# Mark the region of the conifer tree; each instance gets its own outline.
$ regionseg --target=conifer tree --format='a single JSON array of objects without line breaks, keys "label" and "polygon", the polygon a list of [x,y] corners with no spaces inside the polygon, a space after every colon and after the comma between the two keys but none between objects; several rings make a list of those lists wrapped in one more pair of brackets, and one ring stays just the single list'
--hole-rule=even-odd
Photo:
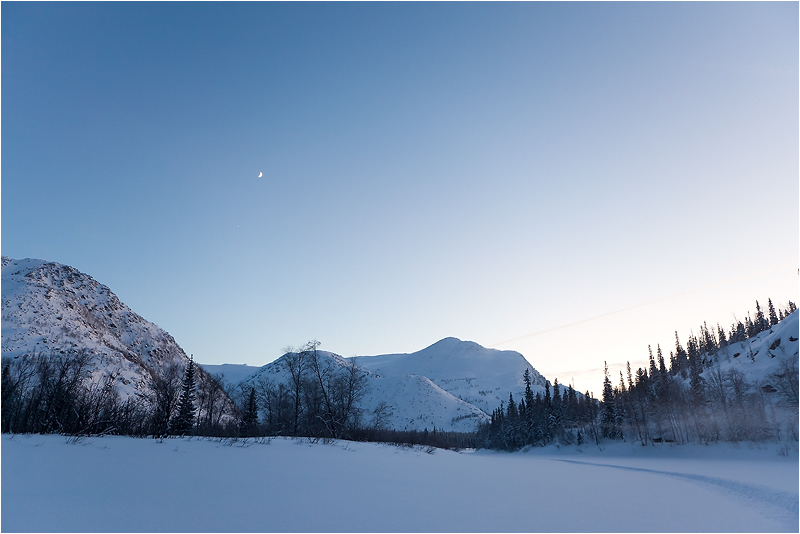
[{"label": "conifer tree", "polygon": [[517,421],[518,415],[517,406],[513,398],[513,394],[509,393],[509,400],[507,410],[507,418],[512,421]]},{"label": "conifer tree", "polygon": [[256,434],[258,423],[258,410],[257,406],[255,388],[251,386],[247,406],[242,421],[242,433],[246,436],[252,436]]},{"label": "conifer tree", "polygon": [[745,341],[747,338],[747,330],[745,326],[741,321],[737,321],[737,324],[732,326],[732,331],[729,337],[731,343],[735,343]]},{"label": "conifer tree", "polygon": [[675,333],[676,345],[675,358],[675,362],[677,366],[676,372],[680,372],[685,379],[686,375],[688,366],[688,356],[686,352],[681,345],[679,340],[677,330]]},{"label": "conifer tree", "polygon": [[661,348],[660,350],[660,345],[657,345],[657,352],[658,368],[660,376],[666,376],[667,372],[663,355]]},{"label": "conifer tree", "polygon": [[184,375],[181,394],[178,406],[178,413],[173,428],[174,432],[178,435],[190,434],[194,426],[196,409],[194,405],[196,389],[194,364],[191,358]]},{"label": "conifer tree", "polygon": [[745,328],[748,339],[753,337],[759,333],[758,328],[756,322],[752,321],[750,317],[748,311],[748,315],[745,319]]},{"label": "conifer tree", "polygon": [[617,421],[618,417],[616,401],[613,389],[608,374],[608,369],[607,362],[604,362],[603,402],[603,412],[601,418],[601,431],[604,437],[615,440],[618,436]]},{"label": "conifer tree", "polygon": [[523,376],[523,380],[525,384],[525,388],[524,399],[526,403],[529,407],[532,406],[534,398],[531,387],[531,378],[530,373],[528,368],[526,368]]},{"label": "conifer tree", "polygon": [[769,328],[769,323],[765,317],[763,311],[760,306],[757,300],[756,302],[756,317],[754,322],[756,330],[756,334],[766,330]]},{"label": "conifer tree", "polygon": [[770,326],[774,326],[778,324],[779,320],[774,308],[773,304],[770,297],[768,300],[768,304],[769,322]]},{"label": "conifer tree", "polygon": [[728,341],[726,337],[725,330],[717,324],[717,327],[719,342],[720,349],[727,347],[728,343]]},{"label": "conifer tree", "polygon": [[550,418],[550,426],[555,436],[558,435],[563,426],[563,413],[564,409],[562,396],[560,392],[560,385],[557,378],[554,381],[553,385],[552,408]]},{"label": "conifer tree", "polygon": [[566,417],[567,422],[571,427],[578,423],[579,408],[577,394],[573,384],[569,384],[566,395],[567,399],[566,404],[567,404]]},{"label": "conifer tree", "polygon": [[656,366],[656,362],[651,349],[651,345],[648,345],[649,359],[649,375],[652,381],[655,379],[658,373],[658,370]]}]

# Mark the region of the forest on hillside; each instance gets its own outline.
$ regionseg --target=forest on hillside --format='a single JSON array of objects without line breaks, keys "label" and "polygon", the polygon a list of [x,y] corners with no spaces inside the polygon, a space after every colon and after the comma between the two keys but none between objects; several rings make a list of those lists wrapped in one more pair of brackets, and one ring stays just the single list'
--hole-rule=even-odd
[{"label": "forest on hillside", "polygon": [[[668,363],[659,345],[655,355],[649,350],[649,366],[633,372],[628,361],[626,377],[620,371],[619,384],[614,387],[606,364],[602,398],[600,402],[587,393],[580,397],[570,385],[564,391],[556,379],[551,386],[549,381],[544,395],[532,395],[529,376],[525,377],[526,388],[524,398],[516,400],[509,394],[509,400],[494,411],[490,421],[480,426],[477,432],[477,446],[502,450],[516,450],[528,446],[540,446],[556,443],[566,445],[592,441],[599,444],[605,440],[637,441],[642,444],[732,441],[785,441],[796,446],[798,439],[798,354],[786,354],[778,338],[768,350],[771,360],[779,354],[768,385],[761,386],[736,368],[725,369],[720,364],[723,359],[748,358],[755,362],[754,352],[730,354],[729,346],[754,338],[778,325],[797,309],[790,300],[787,308],[776,311],[770,298],[766,314],[757,301],[755,314],[733,324],[728,331],[717,325],[716,332],[702,324],[698,335],[690,334],[684,349],[676,331],[674,351],[670,352]],[[796,331],[789,340],[798,341]]]}]

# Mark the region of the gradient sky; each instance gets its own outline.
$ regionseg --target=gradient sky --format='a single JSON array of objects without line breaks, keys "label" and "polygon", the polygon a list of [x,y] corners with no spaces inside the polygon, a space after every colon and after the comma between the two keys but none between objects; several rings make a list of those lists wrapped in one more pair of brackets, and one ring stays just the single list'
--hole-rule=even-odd
[{"label": "gradient sky", "polygon": [[613,367],[647,360],[647,344],[672,350],[676,329],[684,339],[704,321],[726,327],[769,298],[782,307],[798,296],[798,3],[513,3],[509,4],[49,3],[2,3],[2,254],[70,264],[107,285],[136,312],[165,329],[199,362],[265,364],[280,356],[282,348],[318,338],[324,348],[346,356],[416,351],[448,335],[522,353],[546,377],[600,394],[603,360]]}]

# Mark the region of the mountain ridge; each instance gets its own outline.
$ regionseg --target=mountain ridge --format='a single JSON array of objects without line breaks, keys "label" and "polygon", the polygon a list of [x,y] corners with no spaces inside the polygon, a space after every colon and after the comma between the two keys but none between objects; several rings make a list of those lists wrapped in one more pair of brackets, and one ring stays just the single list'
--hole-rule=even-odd
[{"label": "mountain ridge", "polygon": [[[180,378],[189,363],[190,359],[169,333],[140,316],[119,300],[109,288],[73,267],[56,262],[29,258],[17,260],[2,255],[2,358],[8,360],[44,355],[63,356],[82,352],[90,357],[87,380],[94,383],[111,383],[120,399],[135,398],[147,404],[153,402],[155,383],[167,376]],[[219,388],[201,368],[196,378],[200,392]],[[231,414],[230,399],[217,395],[220,413]]]}]

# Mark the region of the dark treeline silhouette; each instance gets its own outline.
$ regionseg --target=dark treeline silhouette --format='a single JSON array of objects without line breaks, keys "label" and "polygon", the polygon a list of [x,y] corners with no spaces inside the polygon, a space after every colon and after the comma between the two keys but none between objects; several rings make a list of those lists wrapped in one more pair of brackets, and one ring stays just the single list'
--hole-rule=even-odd
[{"label": "dark treeline silhouette", "polygon": [[319,342],[310,342],[298,351],[290,350],[282,357],[290,380],[277,383],[266,377],[226,392],[217,378],[204,372],[191,361],[183,367],[174,363],[149,374],[147,393],[129,395],[123,399],[118,390],[119,373],[110,373],[101,381],[92,378],[93,355],[85,350],[35,354],[2,359],[2,433],[56,433],[75,436],[110,434],[160,438],[189,435],[237,438],[279,436],[385,442],[397,445],[460,449],[474,446],[474,434],[443,431],[439,429],[398,431],[386,427],[392,409],[384,402],[368,414],[358,405],[366,392],[366,373],[351,360],[323,358],[318,351]]},{"label": "dark treeline silhouette", "polygon": [[353,441],[380,442],[400,446],[412,446],[417,445],[443,449],[458,450],[477,447],[477,433],[471,433],[443,431],[434,427],[430,432],[427,428],[423,430],[403,430],[379,429],[364,427],[353,434]]},{"label": "dark treeline silhouette", "polygon": [[197,433],[213,436],[231,435],[236,429],[237,409],[219,384],[190,361],[184,368],[173,362],[157,372],[150,372],[148,393],[138,392],[123,399],[118,390],[119,373],[111,372],[98,381],[93,379],[91,366],[94,356],[86,350],[45,352],[2,359],[2,433],[58,433],[70,435],[95,435],[106,434],[159,437]]},{"label": "dark treeline silhouette", "polygon": [[597,422],[599,403],[589,392],[580,396],[571,385],[564,389],[556,381],[551,385],[547,380],[544,395],[532,392],[530,372],[526,369],[524,376],[525,389],[523,398],[516,401],[510,393],[508,404],[503,404],[492,413],[490,422],[480,424],[476,438],[476,444],[481,447],[504,450],[516,450],[526,446],[543,446],[557,441],[562,444],[582,444],[588,440],[598,441],[599,437]]},{"label": "dark treeline silhouette", "polygon": [[730,441],[798,440],[798,370],[797,355],[785,354],[778,339],[769,349],[769,358],[781,357],[767,386],[748,382],[742,372],[734,368],[722,371],[719,358],[756,358],[754,354],[731,353],[728,346],[744,341],[772,328],[796,310],[795,304],[790,301],[787,308],[776,311],[770,298],[766,314],[757,301],[755,317],[735,322],[728,332],[717,325],[716,333],[703,324],[698,335],[690,335],[684,349],[676,331],[676,345],[667,363],[659,346],[655,357],[650,349],[649,367],[632,371],[628,362],[626,377],[620,372],[619,386],[613,387],[606,365],[601,404],[587,395],[580,399],[570,386],[564,393],[555,380],[550,394],[549,381],[544,396],[530,394],[530,379],[527,375],[525,397],[517,402],[510,396],[507,406],[498,408],[492,415],[491,422],[480,426],[478,433],[478,446],[496,449],[515,450],[528,445],[545,445],[556,442],[563,444],[580,443],[587,440],[636,440],[643,444]]}]

